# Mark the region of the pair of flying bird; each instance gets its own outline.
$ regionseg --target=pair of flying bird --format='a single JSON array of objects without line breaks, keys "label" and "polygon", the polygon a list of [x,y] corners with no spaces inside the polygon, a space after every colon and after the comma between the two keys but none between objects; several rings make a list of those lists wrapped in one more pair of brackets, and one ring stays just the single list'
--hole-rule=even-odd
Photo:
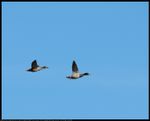
[{"label": "pair of flying bird", "polygon": [[[89,75],[89,73],[80,73],[77,65],[75,61],[73,59],[72,68],[72,75],[68,76],[66,76],[66,78],[73,79],[77,79],[86,75]],[[34,60],[31,65],[31,68],[26,71],[35,72],[42,70],[42,69],[46,69],[49,67],[45,66],[40,66],[38,65],[36,60]]]}]

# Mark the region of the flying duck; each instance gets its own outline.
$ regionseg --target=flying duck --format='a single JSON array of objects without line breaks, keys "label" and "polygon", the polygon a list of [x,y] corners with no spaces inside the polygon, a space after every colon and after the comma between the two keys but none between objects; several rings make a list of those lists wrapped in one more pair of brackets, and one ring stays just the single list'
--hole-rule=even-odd
[{"label": "flying duck", "polygon": [[79,71],[76,63],[73,59],[72,68],[72,75],[66,77],[66,78],[73,79],[77,79],[86,75],[89,75],[89,73],[79,73]]},{"label": "flying duck", "polygon": [[33,62],[32,60],[31,68],[26,71],[35,72],[40,71],[40,70],[48,68],[47,66],[40,66],[38,65],[36,60],[34,60]]}]

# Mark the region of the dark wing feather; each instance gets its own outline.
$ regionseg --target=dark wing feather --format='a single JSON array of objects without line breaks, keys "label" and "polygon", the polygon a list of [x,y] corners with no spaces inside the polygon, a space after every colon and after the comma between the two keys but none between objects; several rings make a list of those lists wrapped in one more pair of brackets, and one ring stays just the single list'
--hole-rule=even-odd
[{"label": "dark wing feather", "polygon": [[72,71],[74,72],[78,72],[78,68],[76,63],[77,62],[73,61],[72,66]]},{"label": "dark wing feather", "polygon": [[36,68],[40,66],[38,65],[36,60],[34,60],[31,65],[32,68]]}]

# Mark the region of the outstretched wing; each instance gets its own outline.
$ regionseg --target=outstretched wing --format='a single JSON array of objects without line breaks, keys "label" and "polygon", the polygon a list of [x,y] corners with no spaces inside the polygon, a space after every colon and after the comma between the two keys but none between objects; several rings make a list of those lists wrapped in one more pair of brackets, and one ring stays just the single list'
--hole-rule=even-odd
[{"label": "outstretched wing", "polygon": [[72,66],[72,71],[74,72],[78,72],[78,68],[76,63],[77,62],[73,61]]},{"label": "outstretched wing", "polygon": [[39,66],[36,61],[37,60],[34,60],[31,65],[32,68],[36,68],[39,67]]}]

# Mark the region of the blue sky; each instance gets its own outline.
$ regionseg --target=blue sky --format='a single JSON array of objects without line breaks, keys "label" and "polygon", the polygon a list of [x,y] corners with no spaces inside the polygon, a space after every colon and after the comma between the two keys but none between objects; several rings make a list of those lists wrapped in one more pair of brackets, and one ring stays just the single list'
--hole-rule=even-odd
[{"label": "blue sky", "polygon": [[[144,119],[148,118],[148,2],[74,2],[3,2],[2,5],[2,115],[4,119],[136,119],[134,118]],[[65,77],[73,72],[71,70],[72,61],[75,60],[81,72],[89,72],[91,75],[75,80],[70,80]],[[27,72],[26,69],[30,68],[31,63],[35,58],[40,66],[44,65],[49,67],[49,69],[40,71],[35,73]]]}]

